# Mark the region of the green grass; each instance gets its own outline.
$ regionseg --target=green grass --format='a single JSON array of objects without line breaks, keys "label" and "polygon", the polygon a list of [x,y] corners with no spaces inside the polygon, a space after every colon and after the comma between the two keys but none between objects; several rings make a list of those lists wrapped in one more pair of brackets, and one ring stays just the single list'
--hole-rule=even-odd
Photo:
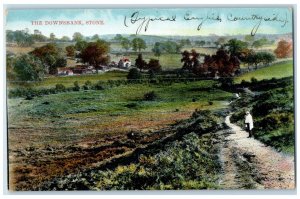
[{"label": "green grass", "polygon": [[[56,84],[62,84],[68,87],[74,86],[74,81],[78,81],[80,86],[82,86],[85,82],[89,80],[93,83],[95,83],[99,81],[118,80],[126,79],[127,73],[128,72],[115,71],[112,71],[101,74],[84,75],[68,76],[51,76],[46,78],[42,81],[41,82],[29,83],[25,84],[24,86],[30,87],[31,86],[35,88],[54,88]],[[9,88],[15,88],[19,86],[21,86],[13,83],[14,82],[10,83],[8,82],[9,86]]]},{"label": "green grass", "polygon": [[[216,87],[217,82],[213,81],[198,81],[200,82],[180,83],[175,83],[171,85],[132,84],[109,88],[99,91],[93,90],[61,93],[37,97],[31,100],[26,100],[18,98],[8,100],[9,118],[9,126],[17,126],[20,128],[27,126],[31,126],[31,130],[26,130],[23,135],[28,136],[32,139],[31,143],[40,144],[41,139],[45,143],[49,143],[67,141],[75,142],[84,138],[88,139],[91,134],[94,136],[114,135],[127,132],[133,129],[138,129],[142,130],[151,129],[156,129],[179,120],[187,118],[195,109],[216,109],[224,107],[224,101],[231,97],[231,93],[226,92],[221,90]],[[153,90],[159,97],[153,101],[147,101],[143,100],[144,94]],[[50,138],[42,136],[46,133],[52,135]],[[67,133],[71,133],[72,137],[63,137]],[[129,104],[134,106],[130,109]],[[32,135],[32,131],[36,132]]]},{"label": "green grass", "polygon": [[[174,69],[181,68],[183,64],[182,65],[181,59],[182,57],[180,53],[176,54],[162,54],[158,57],[154,55],[151,51],[151,49],[149,50],[148,48],[147,52],[142,52],[143,58],[145,61],[149,62],[150,59],[159,59],[161,65],[163,70],[170,69]],[[215,54],[216,50],[215,48],[192,47],[186,47],[181,50],[181,51],[195,49],[198,53],[205,54]],[[137,59],[137,54],[139,53],[128,53],[130,54],[126,56],[120,55],[118,56],[113,54],[112,56],[111,54],[111,61],[115,61],[117,63],[123,57],[128,57],[131,61],[134,66],[135,62],[136,57]]]},{"label": "green grass", "polygon": [[268,67],[263,68],[247,73],[244,74],[235,78],[235,82],[239,84],[242,80],[249,81],[254,77],[255,78],[258,80],[267,79],[277,78],[281,78],[286,77],[293,76],[293,61],[286,61],[288,62],[279,63],[272,65]]}]

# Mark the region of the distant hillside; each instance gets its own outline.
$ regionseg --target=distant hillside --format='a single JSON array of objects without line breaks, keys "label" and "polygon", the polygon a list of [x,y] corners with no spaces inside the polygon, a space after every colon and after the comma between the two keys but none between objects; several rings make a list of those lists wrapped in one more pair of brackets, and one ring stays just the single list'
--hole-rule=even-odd
[{"label": "distant hillside", "polygon": [[[245,36],[246,35],[241,35],[221,36],[217,35],[201,36],[196,36],[170,35],[160,35],[162,36],[154,35],[136,35],[122,34],[122,36],[131,39],[137,37],[141,38],[147,42],[145,43],[152,43],[166,41],[166,40],[177,41],[183,39],[188,39],[193,42],[201,40],[213,42],[217,40],[220,37],[224,37],[228,39],[236,38],[237,39],[243,40]],[[292,33],[289,33],[285,34],[257,34],[255,35],[255,39],[259,39],[265,37],[269,40],[273,40],[277,41],[281,39],[285,39],[288,40],[292,39]],[[105,40],[112,41],[116,35],[114,34],[109,34],[105,35],[100,35],[100,39],[101,38]]]}]

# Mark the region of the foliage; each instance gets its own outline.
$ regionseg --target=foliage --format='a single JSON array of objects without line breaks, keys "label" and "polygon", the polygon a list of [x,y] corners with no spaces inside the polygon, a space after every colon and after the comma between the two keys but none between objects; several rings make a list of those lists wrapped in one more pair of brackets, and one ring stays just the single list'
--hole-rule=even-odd
[{"label": "foliage", "polygon": [[42,62],[45,68],[45,70],[51,74],[56,74],[57,72],[57,68],[66,66],[66,60],[60,52],[60,50],[56,45],[51,43],[52,44],[47,44],[41,47],[36,48],[31,52],[29,53],[39,58]]},{"label": "foliage", "polygon": [[154,91],[150,91],[152,92],[145,93],[143,99],[147,101],[152,101],[156,99],[157,99],[158,96],[157,95]]},{"label": "foliage", "polygon": [[98,34],[94,34],[96,35],[93,35],[91,39],[92,41],[96,41],[100,39],[100,36]]},{"label": "foliage", "polygon": [[182,54],[182,57],[181,62],[183,62],[183,64],[182,69],[183,69],[187,70],[192,71],[197,67],[198,67],[199,63],[199,60],[200,54],[195,51],[197,50],[192,49],[191,52],[190,52],[186,50],[180,54]]},{"label": "foliage", "polygon": [[142,78],[141,77],[141,73],[135,68],[131,68],[133,69],[130,69],[128,74],[127,77],[128,80],[134,80]]},{"label": "foliage", "polygon": [[34,37],[27,32],[29,31],[23,30],[18,30],[14,31],[8,30],[6,32],[6,38],[7,42],[16,42],[18,46],[25,47],[32,46],[34,43]]},{"label": "foliage", "polygon": [[75,32],[73,35],[73,41],[78,42],[82,41],[84,39],[83,35],[79,32]]},{"label": "foliage", "polygon": [[41,61],[37,58],[31,55],[23,55],[21,56],[16,58],[13,68],[17,78],[18,79],[22,81],[39,81],[43,79],[45,72],[45,70]]},{"label": "foliage", "polygon": [[71,39],[67,36],[62,36],[62,39],[61,37],[60,41],[65,42],[70,42]]},{"label": "foliage", "polygon": [[248,47],[248,43],[240,40],[234,39],[230,39],[225,46],[228,46],[230,54],[230,55],[234,56],[238,56],[239,57],[242,50]]},{"label": "foliage", "polygon": [[161,45],[161,43],[157,42],[154,44],[153,50],[152,48],[152,52],[153,52],[155,56],[159,57],[162,53],[163,49]]},{"label": "foliage", "polygon": [[116,34],[116,37],[115,35],[114,40],[119,41],[119,42],[123,40],[121,39],[125,38],[120,34]]},{"label": "foliage", "polygon": [[49,39],[52,43],[53,42],[56,40],[56,37],[54,33],[50,33]]},{"label": "foliage", "polygon": [[109,61],[110,57],[109,59],[108,53],[110,48],[108,43],[102,40],[98,40],[97,42],[91,42],[87,44],[86,48],[84,48],[81,52],[81,57],[83,62],[86,63],[87,63],[95,67],[95,68],[99,68],[102,65],[107,65]]},{"label": "foliage", "polygon": [[131,41],[130,40],[126,38],[122,38],[121,43],[122,48],[126,50],[126,52],[130,49],[131,45]]},{"label": "foliage", "polygon": [[188,39],[181,39],[179,42],[181,46],[190,46],[191,45],[191,41]]},{"label": "foliage", "polygon": [[[293,78],[288,78],[265,80],[259,81],[253,78],[252,81],[247,83],[247,86],[253,91],[260,91],[259,94],[254,97],[247,95],[243,95],[241,100],[232,103],[234,113],[231,120],[234,122],[239,122],[242,126],[245,110],[244,108],[251,109],[254,121],[254,127],[253,132],[255,137],[263,142],[276,148],[276,149],[291,153],[294,153],[294,138],[295,134],[294,123],[294,109]],[[244,81],[243,85],[245,85]]]},{"label": "foliage", "polygon": [[56,84],[55,89],[60,92],[65,91],[66,88],[65,87],[63,84]]},{"label": "foliage", "polygon": [[88,43],[87,42],[83,40],[80,40],[76,42],[75,46],[76,50],[81,51],[82,51],[87,47]]},{"label": "foliage", "polygon": [[140,38],[134,38],[131,43],[132,45],[133,50],[136,51],[141,52],[142,49],[146,49],[146,44],[144,40]]},{"label": "foliage", "polygon": [[74,82],[74,86],[73,90],[75,91],[79,91],[80,89],[80,87],[78,81],[76,81]]},{"label": "foliage", "polygon": [[[218,189],[217,180],[221,167],[216,156],[210,154],[213,148],[203,140],[195,133],[190,133],[185,135],[182,140],[171,143],[164,147],[164,150],[154,155],[140,155],[136,164],[132,163],[128,165],[121,165],[112,170],[100,171],[102,170],[93,170],[87,174],[80,174],[79,176],[71,175],[67,178],[53,182],[51,187],[56,187],[56,189],[61,190],[67,189],[70,190],[155,190],[175,190],[206,189]],[[42,189],[48,189],[46,183]]]},{"label": "foliage", "polygon": [[270,41],[266,38],[264,37],[260,39],[254,41],[252,45],[254,48],[259,48],[265,45],[272,44],[272,41]]},{"label": "foliage", "polygon": [[204,61],[204,63],[198,67],[194,68],[194,73],[201,76],[205,74],[208,76],[214,77],[215,75],[219,75],[223,77],[233,76],[239,69],[240,67],[240,63],[239,59],[235,56],[233,55],[229,55],[227,51],[221,48],[217,51],[215,55],[210,56],[210,55],[205,56]]},{"label": "foliage", "polygon": [[75,55],[75,51],[76,49],[74,45],[69,45],[71,46],[67,46],[65,49],[67,53],[66,55],[70,57],[74,57]]},{"label": "foliage", "polygon": [[149,63],[147,65],[147,69],[148,69],[154,72],[158,72],[161,71],[161,66],[159,62],[159,60],[155,59],[150,59]]},{"label": "foliage", "polygon": [[258,53],[253,52],[251,53],[245,58],[245,62],[249,64],[249,65],[253,64],[257,67],[258,64],[261,63],[265,64],[265,65],[269,64],[274,61],[275,61],[275,57],[272,53],[266,52],[256,52]]},{"label": "foliage", "polygon": [[143,58],[142,54],[138,54],[138,56],[136,60],[135,61],[135,66],[140,69],[140,71],[147,68],[147,64],[145,60]]},{"label": "foliage", "polygon": [[203,40],[199,41],[196,41],[195,44],[201,47],[205,45],[207,43]]},{"label": "foliage", "polygon": [[293,47],[292,42],[289,42],[285,40],[280,40],[277,46],[277,47],[274,51],[275,54],[277,58],[283,58],[292,57],[293,53]]}]

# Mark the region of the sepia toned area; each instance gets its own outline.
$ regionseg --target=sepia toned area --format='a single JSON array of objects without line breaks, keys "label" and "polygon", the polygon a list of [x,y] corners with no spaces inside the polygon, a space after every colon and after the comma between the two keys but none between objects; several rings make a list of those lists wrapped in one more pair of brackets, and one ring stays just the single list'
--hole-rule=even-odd
[{"label": "sepia toned area", "polygon": [[[261,32],[252,35],[248,33],[231,34],[222,32],[204,35],[174,34],[169,30],[169,35],[151,34],[150,26],[148,32],[139,32],[104,34],[86,34],[79,28],[69,34],[58,36],[62,32],[52,32],[46,35],[36,26],[28,28],[10,29],[8,24],[6,35],[7,91],[9,191],[105,190],[132,190],[249,189],[295,189],[294,155],[295,145],[294,111],[293,46],[293,34],[290,28],[283,32],[268,29],[262,25]],[[249,22],[245,25],[227,26],[237,31],[249,23],[250,31],[254,25]],[[7,20],[14,24],[13,16]],[[251,114],[250,122],[245,118]],[[108,23],[104,19],[103,28]],[[161,24],[162,32],[166,25]],[[128,9],[128,13],[135,12]]]}]

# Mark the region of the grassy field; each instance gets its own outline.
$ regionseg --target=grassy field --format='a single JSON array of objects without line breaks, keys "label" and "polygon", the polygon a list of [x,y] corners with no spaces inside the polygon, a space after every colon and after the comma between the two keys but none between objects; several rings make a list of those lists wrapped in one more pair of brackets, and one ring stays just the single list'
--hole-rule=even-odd
[{"label": "grassy field", "polygon": [[242,75],[235,78],[235,82],[239,84],[242,80],[249,81],[254,77],[255,78],[258,80],[275,78],[279,78],[293,76],[293,61],[286,61],[288,62],[279,63],[272,65],[269,67],[262,68]]},{"label": "grassy field", "polygon": [[[127,73],[128,72],[116,71],[111,71],[101,74],[82,75],[70,76],[50,76],[46,78],[42,81],[41,82],[37,82],[27,83],[22,86],[29,87],[31,86],[35,88],[54,88],[56,84],[62,84],[68,87],[74,86],[74,82],[77,81],[81,87],[86,81],[90,81],[93,83],[100,81],[117,80],[126,79]],[[15,82],[8,82],[9,86],[9,88],[14,88],[22,85],[14,83]]]},{"label": "grassy field", "polygon": [[[128,139],[126,135],[130,132],[138,132],[147,139],[157,140],[159,135],[150,133],[160,129],[164,128],[190,116],[195,109],[202,110],[208,109],[212,110],[226,107],[226,102],[233,94],[220,90],[216,81],[208,80],[204,81],[185,83],[175,83],[171,85],[133,84],[123,85],[98,91],[93,90],[61,93],[36,97],[31,100],[25,100],[21,98],[8,99],[8,120],[10,164],[11,177],[10,183],[15,185],[15,189],[29,189],[50,177],[61,175],[67,172],[73,172],[81,168],[92,167],[94,163],[103,161],[113,156],[130,151],[132,147],[140,144],[130,142],[126,145],[114,144]],[[157,98],[153,100],[144,100],[144,94],[152,91],[156,92]]]}]

